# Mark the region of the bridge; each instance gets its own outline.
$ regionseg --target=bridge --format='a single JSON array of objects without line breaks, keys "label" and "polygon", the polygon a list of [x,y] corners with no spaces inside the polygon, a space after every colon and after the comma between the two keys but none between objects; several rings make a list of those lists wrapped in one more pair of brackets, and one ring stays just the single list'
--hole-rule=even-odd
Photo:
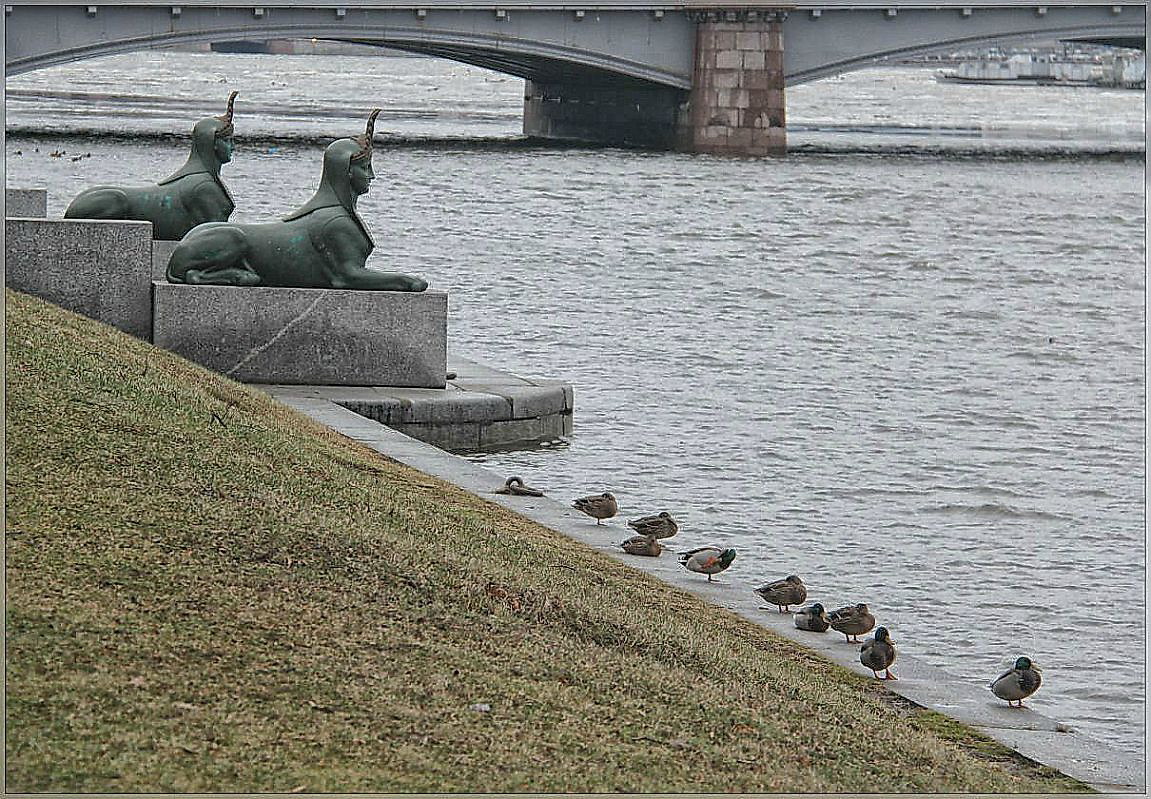
[{"label": "bridge", "polygon": [[1072,40],[1142,47],[1146,39],[1146,6],[1144,2],[1085,0],[979,0],[816,0],[812,2],[761,4],[715,0],[670,3],[657,0],[396,0],[227,5],[202,0],[176,5],[137,0],[113,5],[5,5],[5,70],[11,75],[71,61],[146,48],[184,43],[286,38],[312,38],[377,45],[469,63],[525,79],[524,133],[538,137],[738,155],[776,154],[786,151],[785,88],[890,59],[993,44]]}]

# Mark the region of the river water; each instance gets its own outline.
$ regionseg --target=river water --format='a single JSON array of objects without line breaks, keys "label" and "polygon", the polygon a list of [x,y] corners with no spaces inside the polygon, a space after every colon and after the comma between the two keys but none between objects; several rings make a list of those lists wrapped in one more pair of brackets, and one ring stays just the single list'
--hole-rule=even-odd
[{"label": "river water", "polygon": [[[369,265],[419,274],[450,295],[449,345],[455,352],[528,376],[560,378],[575,386],[575,434],[551,447],[475,456],[503,473],[518,473],[559,499],[611,489],[627,517],[669,509],[681,522],[678,546],[723,542],[740,551],[729,578],[739,586],[798,572],[826,606],[867,601],[903,651],[921,656],[965,681],[983,685],[1023,653],[1044,666],[1045,681],[1032,706],[1139,758],[1144,752],[1145,621],[1144,576],[1145,109],[1143,92],[940,84],[929,70],[904,67],[871,69],[788,89],[789,158],[745,160],[627,150],[529,146],[519,140],[523,82],[451,62],[418,58],[279,56],[148,52],[81,62],[7,80],[7,184],[49,188],[49,215],[60,215],[71,196],[93,183],[146,183],[182,164],[192,120],[222,111],[227,92],[236,88],[237,154],[223,174],[239,203],[233,220],[254,221],[284,214],[309,198],[318,180],[322,147],[334,136],[359,134],[368,108],[381,106],[375,183],[359,207],[378,244]],[[626,531],[620,518],[603,534],[617,540]]]}]

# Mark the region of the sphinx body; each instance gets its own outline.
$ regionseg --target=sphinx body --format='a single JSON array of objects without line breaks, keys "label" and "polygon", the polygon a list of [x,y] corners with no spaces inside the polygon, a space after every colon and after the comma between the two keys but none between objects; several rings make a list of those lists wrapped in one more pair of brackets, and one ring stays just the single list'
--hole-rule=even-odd
[{"label": "sphinx body", "polygon": [[424,291],[428,284],[418,277],[369,269],[364,264],[375,246],[355,207],[358,196],[366,192],[374,174],[371,165],[371,133],[377,109],[369,120],[367,133],[362,137],[338,139],[326,148],[320,187],[310,201],[278,222],[246,224],[222,222],[201,224],[189,232],[173,250],[166,276],[173,283],[408,291]]},{"label": "sphinx body", "polygon": [[64,214],[65,218],[138,220],[152,222],[154,239],[179,241],[190,229],[204,222],[228,220],[235,207],[232,196],[220,178],[221,165],[231,160],[233,149],[232,107],[237,93],[233,92],[228,99],[228,110],[224,116],[201,119],[194,127],[192,134],[192,151],[183,167],[157,184],[134,187],[102,186],[85,190],[70,203]]}]

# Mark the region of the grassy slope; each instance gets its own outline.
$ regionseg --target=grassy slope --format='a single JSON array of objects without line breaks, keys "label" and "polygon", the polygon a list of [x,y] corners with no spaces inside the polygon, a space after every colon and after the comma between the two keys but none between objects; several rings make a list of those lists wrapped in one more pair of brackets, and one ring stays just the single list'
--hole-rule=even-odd
[{"label": "grassy slope", "polygon": [[846,672],[751,624],[631,570],[506,510],[379,456],[248,389],[85,319],[11,292],[7,293],[7,789],[11,791],[517,791],[1061,791],[1083,787],[1014,756],[940,717],[896,702],[879,685]]}]

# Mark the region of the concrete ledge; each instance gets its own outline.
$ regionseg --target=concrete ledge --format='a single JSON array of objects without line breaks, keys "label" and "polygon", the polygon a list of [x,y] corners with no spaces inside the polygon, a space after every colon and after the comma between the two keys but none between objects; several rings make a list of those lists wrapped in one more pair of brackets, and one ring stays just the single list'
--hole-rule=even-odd
[{"label": "concrete ledge", "polygon": [[[153,283],[153,342],[204,366],[243,382],[296,385],[425,387],[442,389],[446,383],[446,329],[447,295],[442,292],[397,292],[256,287],[194,286],[157,281]],[[150,249],[148,267],[153,268]]]},{"label": "concrete ledge", "polygon": [[[859,645],[845,643],[842,634],[804,632],[795,628],[790,615],[762,609],[762,601],[753,593],[754,585],[740,580],[738,574],[726,572],[713,583],[680,567],[671,551],[658,558],[628,556],[615,544],[632,533],[616,518],[601,526],[567,505],[574,496],[557,493],[543,497],[523,497],[494,494],[505,476],[381,426],[319,396],[283,396],[281,400],[317,421],[393,459],[454,484],[564,534],[615,559],[750,620],[857,673],[870,677],[872,673],[859,663]],[[1143,762],[1028,708],[1010,710],[990,693],[984,681],[964,681],[902,650],[894,667],[900,679],[882,684],[886,689],[928,708],[964,722],[1028,758],[1051,767],[1103,791],[1114,793],[1144,793]],[[671,549],[683,549],[706,541],[672,539]],[[548,486],[537,477],[522,475],[529,484],[547,491]],[[892,637],[900,644],[896,628]]]},{"label": "concrete ledge", "polygon": [[532,381],[460,358],[451,358],[447,369],[457,375],[443,389],[403,388],[392,386],[357,387],[264,385],[260,387],[283,401],[299,398],[326,400],[421,441],[449,451],[462,452],[479,451],[552,440],[572,434],[573,393],[571,386],[557,381]]},{"label": "concrete ledge", "polygon": [[7,188],[5,192],[5,217],[34,218],[45,218],[47,214],[47,190],[39,188]]},{"label": "concrete ledge", "polygon": [[152,225],[148,222],[133,221],[63,220],[8,218],[5,222],[6,283],[10,288],[33,295],[146,340],[151,336],[151,313]]}]

